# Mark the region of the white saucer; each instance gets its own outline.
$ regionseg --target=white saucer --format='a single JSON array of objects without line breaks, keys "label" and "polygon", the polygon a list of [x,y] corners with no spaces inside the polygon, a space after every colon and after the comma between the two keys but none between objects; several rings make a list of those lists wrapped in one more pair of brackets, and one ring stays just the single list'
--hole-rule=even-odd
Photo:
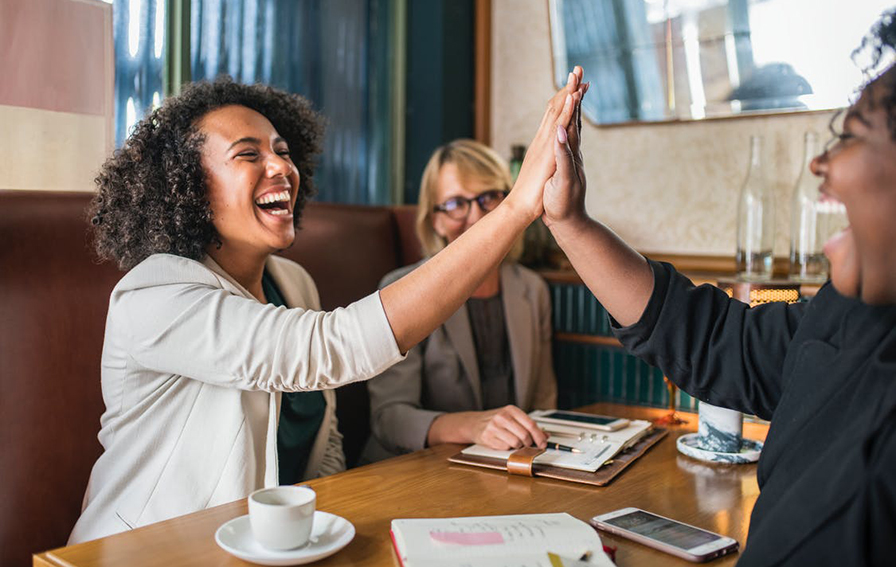
[{"label": "white saucer", "polygon": [[762,442],[744,438],[741,450],[735,453],[716,452],[700,448],[697,433],[691,433],[679,437],[677,441],[677,447],[680,452],[690,457],[705,461],[718,463],[737,464],[742,464],[753,463],[758,461],[763,444]]},{"label": "white saucer", "polygon": [[270,550],[261,546],[252,536],[248,515],[241,516],[224,523],[215,533],[216,543],[227,552],[243,560],[258,564],[279,566],[304,564],[319,560],[335,553],[347,545],[355,536],[355,528],[350,522],[340,516],[315,510],[312,531],[309,543],[297,549],[282,551]]}]

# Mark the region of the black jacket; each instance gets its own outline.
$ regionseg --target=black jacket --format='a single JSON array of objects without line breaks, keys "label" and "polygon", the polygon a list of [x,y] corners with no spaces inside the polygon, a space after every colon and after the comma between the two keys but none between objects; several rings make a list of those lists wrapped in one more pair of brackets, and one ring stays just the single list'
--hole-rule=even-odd
[{"label": "black jacket", "polygon": [[872,306],[840,295],[827,283],[809,304],[773,303],[754,308],[728,298],[720,289],[707,285],[696,287],[669,265],[651,262],[655,279],[654,292],[639,322],[629,327],[613,329],[627,349],[659,368],[686,392],[713,405],[738,409],[772,421],[757,471],[760,494],[752,514],[748,541],[738,565],[881,565],[896,565],[896,306]]}]

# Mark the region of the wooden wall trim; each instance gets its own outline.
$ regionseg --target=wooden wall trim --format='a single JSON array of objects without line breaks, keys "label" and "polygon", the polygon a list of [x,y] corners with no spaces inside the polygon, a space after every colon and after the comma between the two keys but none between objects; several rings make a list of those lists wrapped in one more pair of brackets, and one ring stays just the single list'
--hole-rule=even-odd
[{"label": "wooden wall trim", "polygon": [[491,56],[491,34],[492,4],[491,0],[475,0],[474,47],[474,136],[476,140],[489,146],[491,141],[490,112]]},{"label": "wooden wall trim", "polygon": [[[641,253],[653,260],[672,264],[678,270],[691,276],[695,276],[699,279],[708,281],[720,278],[733,277],[736,271],[735,259],[731,256],[716,256],[683,254],[651,253],[642,251]],[[548,281],[555,283],[567,283],[574,284],[583,283],[576,272],[570,268],[559,270],[547,270],[538,272]],[[785,257],[775,257],[774,262],[774,273],[776,277],[786,277],[789,266],[789,260]]]},{"label": "wooden wall trim", "polygon": [[553,336],[556,341],[563,342],[584,344],[615,347],[622,348],[621,342],[616,338],[612,336],[606,336],[592,335],[577,333],[555,332]]}]

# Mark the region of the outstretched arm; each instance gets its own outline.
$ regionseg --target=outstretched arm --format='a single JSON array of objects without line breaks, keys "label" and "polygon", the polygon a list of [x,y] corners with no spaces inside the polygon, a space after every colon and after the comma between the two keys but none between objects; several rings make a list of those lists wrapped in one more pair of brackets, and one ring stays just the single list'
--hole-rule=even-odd
[{"label": "outstretched arm", "polygon": [[518,237],[529,224],[543,212],[542,197],[544,185],[555,171],[554,147],[558,126],[565,128],[569,125],[581,95],[580,91],[581,68],[577,68],[575,73],[570,73],[567,85],[554,96],[549,103],[540,126],[530,146],[514,188],[501,205],[484,217],[447,247],[419,268],[381,291],[381,298],[385,312],[400,350],[404,353],[427,336],[455,312],[480,284],[487,274],[501,262]]},{"label": "outstretched arm", "polygon": [[544,221],[583,281],[601,304],[620,325],[627,326],[639,321],[653,290],[653,273],[647,261],[606,226],[590,218],[585,209],[585,191],[586,185],[580,145],[581,137],[581,108],[577,106],[573,120],[563,130],[558,126],[558,135],[553,143],[556,159],[556,172],[544,188]]}]

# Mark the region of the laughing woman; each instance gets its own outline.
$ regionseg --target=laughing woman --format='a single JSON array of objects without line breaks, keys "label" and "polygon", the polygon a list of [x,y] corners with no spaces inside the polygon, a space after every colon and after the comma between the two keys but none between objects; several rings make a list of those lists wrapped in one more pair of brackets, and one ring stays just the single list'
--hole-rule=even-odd
[{"label": "laughing woman", "polygon": [[[570,148],[558,147],[557,179],[544,190],[545,221],[586,284],[613,318],[614,332],[626,348],[656,366],[685,391],[707,403],[755,414],[772,422],[756,471],[761,491],[752,512],[747,545],[737,564],[741,566],[892,566],[896,553],[896,246],[896,67],[890,66],[864,87],[858,101],[848,109],[842,131],[836,131],[831,145],[810,165],[825,196],[844,203],[851,226],[824,245],[833,277],[808,304],[774,303],[751,308],[709,284],[697,287],[667,264],[645,260],[602,224],[588,217],[584,208],[584,178],[574,130]],[[871,43],[877,56],[896,53],[896,11],[890,11],[876,28]]]},{"label": "laughing woman", "polygon": [[92,470],[82,513],[69,541],[84,541],[242,498],[255,489],[339,471],[345,467],[334,415],[332,388],[372,377],[403,358],[405,353],[457,310],[507,252],[523,229],[542,212],[542,189],[555,170],[552,142],[559,126],[567,125],[582,94],[579,75],[570,74],[569,84],[550,101],[513,195],[474,228],[419,270],[342,310],[321,313],[316,288],[302,267],[272,254],[292,244],[304,204],[313,192],[312,171],[321,135],[320,122],[303,98],[263,86],[245,86],[226,81],[193,85],[139,123],[123,148],[107,161],[97,179],[99,190],[92,211],[99,254],[129,270],[112,292],[107,319],[101,378],[105,406],[99,439],[105,450]]}]

